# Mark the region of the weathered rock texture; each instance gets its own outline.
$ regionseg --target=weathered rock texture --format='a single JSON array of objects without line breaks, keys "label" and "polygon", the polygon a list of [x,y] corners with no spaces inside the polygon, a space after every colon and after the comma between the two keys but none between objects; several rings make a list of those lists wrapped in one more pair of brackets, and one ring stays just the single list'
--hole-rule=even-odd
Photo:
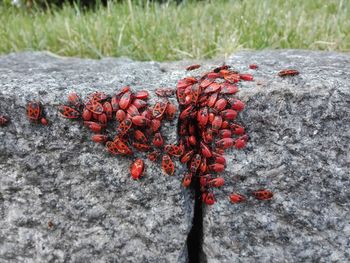
[{"label": "weathered rock texture", "polygon": [[[178,79],[188,75],[183,69],[187,62],[171,63],[134,62],[127,59],[110,59],[96,60],[56,58],[44,53],[22,53],[0,57],[0,114],[9,114],[12,123],[0,130],[0,262],[187,262],[186,239],[191,227],[194,201],[188,190],[183,190],[180,185],[182,169],[179,165],[175,177],[166,177],[161,174],[160,166],[146,161],[147,175],[139,183],[129,179],[128,169],[131,159],[109,156],[101,145],[90,142],[90,133],[78,123],[62,119],[57,114],[56,106],[63,102],[69,92],[74,90],[83,95],[99,89],[110,93],[125,85],[152,91],[159,86],[174,87]],[[209,262],[345,262],[350,260],[349,153],[350,131],[350,54],[299,51],[265,51],[261,52],[241,52],[227,61],[241,71],[252,72],[258,82],[244,82],[239,95],[248,105],[241,117],[252,139],[244,151],[231,151],[226,154],[228,166],[224,174],[227,184],[217,192],[218,203],[204,211],[204,225],[203,256]],[[227,195],[233,191],[244,193],[263,186],[275,192],[273,201],[260,202],[251,199],[246,203],[234,206],[228,202]],[[25,116],[26,101],[39,98],[44,102],[50,125],[46,127],[29,123]],[[287,66],[301,70],[301,76],[283,79],[275,75]],[[176,121],[166,123],[162,129],[169,142],[176,140]],[[256,62],[260,68],[255,71],[246,69],[251,62]],[[217,65],[218,61],[208,61],[202,71]]]},{"label": "weathered rock texture", "polygon": [[[206,210],[204,221],[204,243],[203,248],[208,262],[350,262],[350,154],[350,55],[346,54],[298,51],[266,51],[262,52],[242,52],[228,59],[228,63],[235,65],[239,69],[246,69],[248,64],[254,62],[258,63],[259,69],[253,73],[260,84],[244,82],[239,96],[248,104],[242,116],[251,138],[248,147],[242,151],[233,151],[227,155],[228,165],[225,174],[226,184],[216,205]],[[272,189],[276,197],[271,201],[261,202],[250,199],[247,203],[236,205],[230,204],[225,195],[233,191],[244,193],[260,188]],[[295,77],[282,79],[276,75],[278,71],[289,67],[299,69],[301,74]]]},{"label": "weathered rock texture", "polygon": [[[159,165],[146,161],[147,171],[145,178],[138,182],[130,180],[129,167],[132,158],[114,157],[106,152],[103,146],[90,142],[91,133],[78,122],[62,119],[57,113],[57,106],[65,101],[70,91],[76,91],[84,97],[89,93],[98,90],[111,94],[125,85],[130,85],[135,89],[147,89],[151,91],[160,86],[172,87],[185,72],[182,68],[175,73],[163,73],[158,63],[140,63],[125,59],[82,60],[70,58],[62,59],[53,57],[43,53],[23,53],[0,57],[0,112],[9,115],[11,122],[8,126],[0,129],[0,258],[0,262],[180,262],[185,262],[187,257],[186,240],[191,227],[194,201],[181,186],[179,176],[165,177],[162,173]],[[50,125],[46,127],[29,123],[25,115],[26,100],[40,99],[44,103]],[[176,141],[176,121],[163,123],[162,134],[167,135],[168,143]],[[48,228],[48,222],[52,222],[54,227]]]}]

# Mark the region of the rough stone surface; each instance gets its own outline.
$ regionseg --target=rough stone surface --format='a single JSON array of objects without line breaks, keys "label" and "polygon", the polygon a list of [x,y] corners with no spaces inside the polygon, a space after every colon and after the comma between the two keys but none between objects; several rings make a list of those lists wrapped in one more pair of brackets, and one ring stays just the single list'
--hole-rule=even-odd
[{"label": "rough stone surface", "polygon": [[[187,262],[186,242],[193,216],[193,197],[179,185],[183,168],[179,167],[175,177],[164,177],[159,166],[146,161],[148,168],[146,177],[140,182],[130,180],[128,170],[131,159],[109,156],[101,146],[89,141],[91,134],[78,123],[62,119],[57,114],[56,106],[65,100],[67,93],[74,90],[83,95],[99,89],[110,93],[125,85],[131,85],[135,89],[147,89],[151,91],[158,87],[174,87],[178,79],[188,75],[182,68],[192,62],[161,63],[147,62],[136,62],[126,59],[112,59],[92,60],[54,57],[48,54],[27,52],[0,57],[0,114],[7,114],[12,118],[9,126],[0,129],[0,262]],[[228,63],[241,71],[254,73],[257,82],[244,82],[239,95],[248,105],[241,118],[251,137],[248,147],[242,151],[227,152],[228,167],[223,175],[228,183],[216,192],[218,203],[204,211],[204,223],[203,257],[209,262],[344,262],[350,261],[350,206],[349,174],[350,166],[349,148],[350,142],[350,54],[288,50],[283,51],[241,52],[228,59]],[[261,202],[250,199],[245,204],[231,205],[226,196],[233,191],[245,193],[264,186],[275,192],[273,201]],[[25,117],[26,101],[39,98],[44,102],[50,123],[48,127],[33,125]],[[290,66],[300,70],[300,76],[283,79],[276,76],[277,71]],[[162,130],[170,142],[176,140],[176,121],[165,124]],[[217,61],[205,61],[201,72],[221,63]],[[248,65],[254,62],[259,65],[258,71],[248,70]],[[49,229],[48,222],[54,223]]]},{"label": "rough stone surface", "polygon": [[[130,158],[116,157],[110,156],[101,145],[91,142],[91,134],[80,123],[63,119],[57,113],[57,105],[64,102],[69,91],[76,91],[84,96],[89,93],[98,90],[111,94],[125,85],[130,85],[135,89],[146,89],[151,91],[160,86],[173,87],[181,76],[186,73],[183,69],[173,72],[164,72],[158,63],[150,62],[144,63],[136,62],[126,59],[112,59],[94,60],[67,58],[56,58],[44,53],[21,53],[0,57],[0,113],[9,115],[11,122],[7,127],[0,128],[0,262],[178,262],[187,262],[186,238],[191,227],[193,212],[193,201],[188,192],[181,187],[179,176],[167,177],[162,174],[159,164],[154,164],[146,160],[147,172],[145,178],[138,182],[130,179],[129,170]],[[29,123],[25,115],[25,107],[27,100],[40,99],[44,103],[50,125],[46,127]],[[162,132],[170,143],[176,140],[176,121],[163,123]],[[49,222],[53,222],[53,228],[48,227]]]},{"label": "rough stone surface", "polygon": [[[218,194],[218,203],[206,210],[204,218],[204,239],[203,250],[208,262],[350,262],[350,178],[350,54],[301,51],[264,51],[262,52],[241,52],[229,58],[228,62],[240,70],[253,73],[257,82],[243,83],[240,93],[240,98],[248,104],[242,116],[251,139],[248,147],[242,151],[232,151],[227,154],[228,166],[224,174],[227,184]],[[274,200],[262,202],[251,199],[246,203],[235,205],[229,203],[227,195],[232,192],[249,193],[249,191],[267,187],[275,193]],[[283,79],[276,75],[279,70],[292,67],[298,69],[301,75]],[[247,65],[256,62],[259,66],[258,71],[247,70]]]}]

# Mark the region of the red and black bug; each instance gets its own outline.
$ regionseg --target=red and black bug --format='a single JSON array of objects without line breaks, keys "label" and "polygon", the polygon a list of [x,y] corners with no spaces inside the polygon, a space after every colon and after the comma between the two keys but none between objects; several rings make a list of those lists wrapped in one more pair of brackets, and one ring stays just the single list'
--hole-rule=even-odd
[{"label": "red and black bug", "polygon": [[40,101],[32,101],[28,102],[26,111],[28,119],[35,123],[40,123],[44,125],[47,125],[48,123],[47,119],[44,117],[43,108],[43,107]]},{"label": "red and black bug", "polygon": [[191,65],[187,67],[186,66],[186,70],[189,71],[197,69],[201,67],[199,64],[193,64],[195,65]]},{"label": "red and black bug", "polygon": [[281,70],[278,74],[278,76],[282,77],[293,76],[299,75],[299,71],[294,69],[284,69],[286,70]]},{"label": "red and black bug", "polygon": [[261,200],[268,200],[272,199],[273,195],[273,194],[270,190],[262,189],[263,190],[253,191],[252,194],[256,199]]},{"label": "red and black bug", "polygon": [[175,166],[169,155],[165,154],[164,156],[163,154],[162,161],[162,168],[165,174],[166,173],[168,175],[173,175],[175,170]]},{"label": "red and black bug", "polygon": [[136,180],[140,179],[143,175],[145,166],[144,167],[144,163],[142,159],[136,159],[132,164],[130,167],[130,171],[132,179]]},{"label": "red and black bug", "polygon": [[6,126],[8,123],[10,119],[9,118],[9,117],[2,115],[0,115],[0,128],[2,126]]}]

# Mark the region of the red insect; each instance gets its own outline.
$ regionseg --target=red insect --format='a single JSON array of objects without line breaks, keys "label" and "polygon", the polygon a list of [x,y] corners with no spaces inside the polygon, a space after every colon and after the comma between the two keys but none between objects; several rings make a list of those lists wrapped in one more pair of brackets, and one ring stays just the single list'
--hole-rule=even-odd
[{"label": "red insect", "polygon": [[117,129],[118,135],[121,136],[127,133],[127,132],[131,127],[133,122],[132,121],[130,118],[125,118],[119,125]]},{"label": "red insect", "polygon": [[155,162],[159,156],[160,154],[160,152],[154,151],[150,153],[147,155],[147,156],[150,161]]},{"label": "red insect", "polygon": [[200,126],[204,127],[207,124],[209,116],[208,113],[208,108],[206,107],[204,107],[200,109],[197,114],[197,120]]},{"label": "red insect", "polygon": [[147,106],[147,102],[143,100],[139,99],[135,99],[132,103],[132,105],[134,105],[137,109],[141,109]]},{"label": "red insect", "polygon": [[140,151],[144,152],[149,151],[151,147],[149,145],[135,142],[133,142],[132,145],[137,149]]},{"label": "red insect", "polygon": [[112,119],[113,114],[113,110],[112,106],[110,102],[106,101],[103,105],[104,111],[106,114],[108,119]]},{"label": "red insect", "polygon": [[215,79],[223,77],[221,76],[223,75],[219,73],[221,72],[211,72],[207,74],[207,78],[210,79]]},{"label": "red insect", "polygon": [[200,178],[200,186],[202,187],[206,187],[208,183],[212,178],[212,174],[204,174],[206,175],[201,175]]},{"label": "red insect", "polygon": [[117,96],[112,96],[111,103],[112,109],[114,112],[118,110],[119,108],[119,98],[118,100]]},{"label": "red insect", "polygon": [[145,168],[144,163],[142,159],[137,159],[131,164],[130,169],[130,171],[132,179],[136,180],[140,179],[143,175],[144,171]]},{"label": "red insect", "polygon": [[117,121],[121,122],[126,118],[126,114],[125,111],[124,111],[121,109],[120,109],[116,111],[115,117]]},{"label": "red insect", "polygon": [[201,163],[201,158],[200,154],[195,154],[191,161],[190,166],[190,172],[195,173],[196,173],[196,172],[199,167]]},{"label": "red insect", "polygon": [[97,133],[101,133],[102,129],[102,125],[101,125],[97,123],[93,122],[88,126],[92,132]]},{"label": "red insect", "polygon": [[8,124],[9,120],[9,118],[3,115],[0,115],[0,126],[6,126]]},{"label": "red insect", "polygon": [[161,97],[167,97],[171,96],[175,94],[175,90],[171,88],[160,88],[155,91],[156,95],[160,96]]},{"label": "red insect", "polygon": [[95,134],[97,135],[93,135],[91,139],[92,139],[92,141],[99,143],[104,143],[108,140],[108,136],[100,134]]},{"label": "red insect", "polygon": [[238,87],[236,85],[228,83],[229,82],[225,82],[222,86],[220,92],[220,94],[234,94],[238,92]]},{"label": "red insect", "polygon": [[107,123],[107,115],[104,113],[100,114],[102,115],[98,115],[98,120],[101,124],[106,125]]},{"label": "red insect", "polygon": [[211,187],[219,187],[223,186],[225,181],[224,182],[224,178],[220,177],[213,179],[207,182],[207,185]]},{"label": "red insect", "polygon": [[240,194],[236,193],[233,193],[229,195],[230,201],[233,203],[238,203],[246,201],[246,197]]},{"label": "red insect", "polygon": [[216,163],[208,166],[209,170],[213,172],[218,172],[216,173],[224,171],[225,167],[223,164]]},{"label": "red insect", "polygon": [[177,109],[177,108],[174,104],[170,103],[168,103],[167,107],[165,112],[166,114],[167,119],[172,120],[175,116]]},{"label": "red insect", "polygon": [[186,67],[186,70],[189,71],[197,69],[201,67],[201,65],[197,64],[196,64]]},{"label": "red insect", "polygon": [[245,81],[252,81],[253,80],[253,76],[250,74],[241,74],[239,75],[240,79],[241,79]]},{"label": "red insect", "polygon": [[189,187],[191,183],[193,175],[192,173],[186,173],[183,178],[182,186],[183,185],[185,187]]},{"label": "red insect", "polygon": [[217,152],[213,151],[212,152],[214,160],[212,160],[216,163],[222,164],[224,165],[226,164],[226,160],[225,160],[224,156]]},{"label": "red insect", "polygon": [[218,115],[216,116],[215,116],[213,121],[212,122],[212,130],[215,132],[219,132],[217,131],[221,128],[222,122],[222,117]]},{"label": "red insect", "polygon": [[219,129],[219,134],[220,138],[231,138],[232,134],[231,130],[227,129],[221,129],[220,131]]},{"label": "red insect", "polygon": [[186,163],[190,161],[194,153],[194,150],[191,150],[189,151],[182,156],[181,159],[180,158],[181,163]]},{"label": "red insect", "polygon": [[202,142],[200,142],[200,146],[202,154],[204,157],[208,158],[212,157],[212,154],[210,149],[207,145]]},{"label": "red insect", "polygon": [[235,148],[240,149],[244,148],[246,145],[248,138],[248,136],[246,135],[244,135],[235,140],[234,145]]},{"label": "red insect", "polygon": [[249,67],[251,69],[257,69],[258,67],[258,65],[256,64],[250,64]]},{"label": "red insect", "polygon": [[162,161],[162,168],[165,173],[169,175],[173,175],[175,170],[175,166],[169,155],[165,154],[164,156],[163,154]]},{"label": "red insect", "polygon": [[180,117],[179,115],[180,120],[183,120],[188,118],[193,111],[194,107],[195,106],[191,105],[189,106],[181,112]]},{"label": "red insect", "polygon": [[197,140],[195,136],[191,135],[193,136],[189,136],[188,139],[188,143],[193,146],[195,146],[197,144]]},{"label": "red insect", "polygon": [[214,78],[208,78],[204,79],[200,84],[200,87],[203,89],[207,88],[208,86],[212,84],[215,80]]},{"label": "red insect", "polygon": [[252,194],[256,199],[261,200],[268,200],[272,199],[273,195],[273,193],[269,190],[263,189],[261,190],[260,190],[252,192]]},{"label": "red insect", "polygon": [[126,110],[130,104],[132,99],[132,93],[128,91],[129,92],[125,92],[120,99],[119,103],[119,107],[124,110]]},{"label": "red insect", "polygon": [[145,117],[146,118],[151,120],[153,118],[152,114],[152,110],[148,108],[144,110],[141,114],[141,116]]},{"label": "red insect", "polygon": [[72,92],[68,94],[68,102],[75,107],[79,109],[82,105],[82,101],[77,93],[73,92]]},{"label": "red insect", "polygon": [[27,106],[27,116],[29,119],[33,121],[37,121],[41,115],[41,103],[39,102],[29,102]]},{"label": "red insect", "polygon": [[46,119],[42,116],[43,114],[42,104],[39,101],[37,102],[32,101],[27,104],[27,116],[31,121],[36,122],[41,122],[41,124],[46,125],[48,124]]},{"label": "red insect", "polygon": [[218,93],[214,93],[210,95],[207,101],[207,105],[211,108],[215,105],[216,102],[218,97]]},{"label": "red insect", "polygon": [[100,103],[96,100],[91,100],[89,101],[85,104],[85,107],[90,111],[94,113],[100,115],[98,114],[102,114],[104,110],[102,104]]},{"label": "red insect", "polygon": [[155,134],[152,142],[154,146],[158,147],[162,147],[164,145],[164,141],[162,136],[161,133],[159,133],[159,132]]},{"label": "red insect", "polygon": [[214,82],[212,83],[207,87],[204,89],[204,93],[207,94],[216,92],[220,91],[221,87],[221,84]]},{"label": "red insect", "polygon": [[146,144],[148,141],[145,135],[142,131],[138,130],[135,130],[134,132],[134,136],[135,140],[136,140],[144,144]]},{"label": "red insect", "polygon": [[214,133],[212,129],[210,128],[208,128],[208,129],[202,132],[202,137],[204,142],[208,144],[212,142],[213,140],[213,133]]},{"label": "red insect", "polygon": [[68,96],[68,102],[74,106],[79,109],[82,105],[82,101],[78,95],[77,93],[73,92],[71,92]]},{"label": "red insect", "polygon": [[[59,109],[60,113],[66,118],[72,118],[74,119],[79,118],[80,113],[72,108],[66,109],[64,107],[66,107],[68,106],[60,106],[63,108]],[[82,116],[83,120],[85,121],[89,121],[91,120],[93,116],[92,112],[85,108],[83,111]],[[75,111],[77,112],[74,112]],[[70,117],[67,117],[68,116]]]},{"label": "red insect", "polygon": [[158,119],[162,117],[167,107],[168,103],[168,101],[160,101],[156,103],[153,109],[152,113],[154,118],[158,118]]},{"label": "red insect", "polygon": [[140,91],[136,93],[135,96],[136,99],[148,99],[149,95],[148,91]]},{"label": "red insect", "polygon": [[225,108],[227,104],[227,100],[223,98],[222,98],[218,100],[217,100],[213,108],[214,112],[218,112],[217,113],[222,111],[224,108],[225,110]]},{"label": "red insect", "polygon": [[294,76],[299,74],[299,71],[298,71],[294,69],[284,69],[286,70],[281,70],[278,74],[278,76],[283,77],[290,76]]},{"label": "red insect", "polygon": [[114,155],[120,154],[116,145],[115,142],[111,141],[107,141],[106,143],[106,147],[107,151]]},{"label": "red insect", "polygon": [[91,93],[88,97],[88,100],[93,101],[100,101],[105,100],[109,97],[103,92],[93,92],[95,93]]},{"label": "red insect", "polygon": [[203,157],[201,160],[201,163],[199,167],[200,173],[203,174],[207,172],[207,158]]},{"label": "red insect", "polygon": [[150,124],[150,120],[144,117],[139,115],[140,116],[136,116],[132,117],[132,122],[134,125],[143,127],[144,126],[148,126]]},{"label": "red insect", "polygon": [[197,85],[199,84],[194,84],[193,86],[192,84],[191,93],[191,101],[189,101],[195,104],[197,103],[199,97],[201,92],[201,88]]},{"label": "red insect", "polygon": [[116,92],[116,96],[119,96],[125,93],[130,91],[130,86],[126,86],[122,88],[121,89],[117,94]]},{"label": "red insect", "polygon": [[174,156],[179,157],[184,154],[184,148],[180,145],[168,144],[167,146],[166,144],[164,148],[167,153]]},{"label": "red insect", "polygon": [[244,127],[241,126],[237,124],[232,124],[230,127],[231,130],[233,134],[237,135],[241,135],[245,133],[245,131]]},{"label": "red insect", "polygon": [[180,105],[185,105],[187,103],[186,100],[186,95],[184,91],[186,90],[183,89],[178,89],[177,92],[177,98]]},{"label": "red insect", "polygon": [[209,205],[213,205],[215,202],[215,198],[213,193],[209,192],[206,192],[202,193],[202,200],[205,204]]},{"label": "red insect", "polygon": [[228,74],[224,76],[224,79],[230,83],[235,83],[239,82],[240,79],[240,75],[235,73],[231,73],[233,74]]},{"label": "red insect", "polygon": [[227,110],[223,110],[221,113],[221,115],[224,119],[228,120],[232,120],[236,118],[238,114],[237,111],[236,111],[232,109],[225,109]]},{"label": "red insect", "polygon": [[230,104],[232,109],[238,111],[242,111],[244,109],[245,105],[243,102],[237,99],[233,99],[232,98],[228,99],[229,104]]},{"label": "red insect", "polygon": [[213,70],[213,72],[217,73],[223,70],[227,70],[231,67],[229,66],[224,64],[224,65],[218,67]]},{"label": "red insect", "polygon": [[220,148],[225,149],[232,147],[234,144],[235,140],[231,138],[224,138],[216,142],[216,146]]},{"label": "red insect", "polygon": [[182,79],[180,81],[179,80],[177,86],[177,90],[179,90],[183,88],[185,88],[193,84],[198,82],[196,78],[192,77],[189,77]]},{"label": "red insect", "polygon": [[153,132],[155,132],[159,130],[161,125],[161,124],[160,120],[156,119],[152,119],[151,122],[150,126]]},{"label": "red insect", "polygon": [[126,143],[119,139],[117,140],[115,140],[114,143],[117,150],[120,154],[128,155],[132,154],[132,150],[130,149]]},{"label": "red insect", "polygon": [[139,111],[138,111],[137,107],[132,104],[130,104],[127,110],[127,114],[132,117],[140,115]]}]

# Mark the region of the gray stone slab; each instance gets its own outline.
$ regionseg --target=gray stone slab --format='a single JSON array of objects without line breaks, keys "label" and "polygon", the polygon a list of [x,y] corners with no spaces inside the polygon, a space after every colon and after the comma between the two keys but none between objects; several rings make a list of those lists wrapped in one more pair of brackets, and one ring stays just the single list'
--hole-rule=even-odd
[{"label": "gray stone slab", "polygon": [[[54,57],[45,53],[32,53],[28,52],[0,57],[0,112],[11,117],[10,125],[0,130],[0,262],[187,262],[186,239],[191,227],[194,200],[188,191],[181,188],[180,180],[184,167],[179,167],[175,177],[163,177],[159,166],[146,161],[147,174],[141,182],[130,181],[128,170],[131,159],[108,156],[103,147],[89,141],[90,133],[79,124],[58,117],[56,108],[70,91],[76,91],[84,96],[92,91],[101,90],[111,93],[124,85],[130,85],[135,89],[147,89],[151,91],[160,86],[174,87],[178,79],[194,73],[187,73],[182,69],[193,62],[158,63],[150,62],[135,62],[125,58],[94,60]],[[349,153],[350,55],[330,52],[282,51],[240,52],[228,59],[228,63],[243,72],[253,73],[257,82],[243,82],[239,96],[248,106],[241,116],[251,138],[247,148],[242,151],[231,150],[226,154],[228,166],[225,172],[226,185],[216,192],[218,202],[213,206],[205,209],[203,251],[207,262],[345,262],[350,260]],[[275,192],[273,201],[261,202],[250,199],[245,204],[231,205],[226,196],[233,191],[245,193],[264,186]],[[44,102],[50,124],[47,128],[30,124],[25,117],[26,101],[39,98]],[[297,77],[282,79],[276,76],[277,71],[292,66],[302,73]],[[162,130],[169,141],[176,141],[176,121],[165,124]],[[199,72],[220,64],[220,60],[203,62],[204,66]],[[248,65],[254,62],[259,65],[258,71],[248,70]],[[53,228],[47,227],[51,220]]]},{"label": "gray stone slab", "polygon": [[[228,166],[224,174],[227,183],[221,190],[217,191],[218,203],[204,211],[204,237],[203,250],[208,262],[350,262],[350,177],[350,55],[340,53],[285,50],[279,51],[241,52],[229,58],[228,62],[241,71],[253,73],[257,82],[244,82],[239,93],[241,99],[248,105],[241,116],[251,138],[247,148],[242,151],[232,150],[226,154]],[[232,192],[246,193],[261,187],[273,190],[275,195],[273,200],[264,202],[249,199],[246,203],[236,205],[230,204],[227,195]],[[290,67],[300,70],[300,76],[283,79],[277,76],[277,71]],[[246,69],[250,63],[257,63],[260,67],[256,71]]]},{"label": "gray stone slab", "polygon": [[[169,72],[161,68],[160,64],[152,62],[134,62],[128,59],[115,59],[109,58],[98,60],[54,57],[46,53],[33,53],[27,52],[0,57],[0,113],[9,115],[11,123],[0,131],[0,262],[187,262],[186,238],[191,227],[194,201],[181,186],[180,167],[175,177],[163,176],[159,164],[154,164],[146,160],[147,171],[145,177],[139,182],[131,180],[129,173],[130,158],[114,157],[108,154],[102,146],[90,141],[91,134],[80,123],[63,119],[57,113],[57,106],[65,101],[69,91],[76,91],[83,96],[97,90],[111,94],[125,85],[131,85],[134,90],[146,89],[152,92],[156,87],[175,87],[177,80],[186,74],[183,68]],[[29,123],[26,117],[25,110],[27,100],[40,99],[44,103],[50,125],[46,127]],[[176,141],[176,121],[163,123],[162,132],[167,138],[168,143]],[[53,228],[48,227],[49,222],[53,222]],[[155,100],[153,96],[150,105]]]}]

